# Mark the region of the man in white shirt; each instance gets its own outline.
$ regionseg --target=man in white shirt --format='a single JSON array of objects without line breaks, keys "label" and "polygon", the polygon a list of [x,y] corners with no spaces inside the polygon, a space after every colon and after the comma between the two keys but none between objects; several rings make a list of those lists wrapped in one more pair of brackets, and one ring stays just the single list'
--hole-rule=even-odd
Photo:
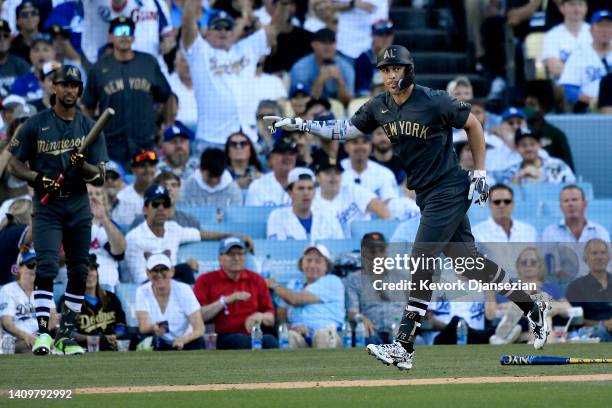
[{"label": "man in white shirt", "polygon": [[200,153],[207,147],[223,148],[228,136],[239,131],[244,132],[253,142],[257,142],[256,119],[256,106],[248,99],[253,93],[257,63],[261,57],[270,54],[270,48],[275,42],[278,31],[275,24],[268,25],[234,44],[234,19],[224,11],[215,11],[210,14],[205,38],[201,38],[196,21],[199,5],[195,0],[186,0],[183,13],[182,46],[190,70],[193,74],[192,79],[197,102],[198,117],[196,153]]},{"label": "man in white shirt", "polygon": [[588,6],[586,0],[561,0],[559,9],[564,18],[564,22],[547,31],[544,38],[541,58],[549,74],[553,79],[557,79],[561,76],[565,63],[573,51],[579,47],[590,46],[592,39],[590,32],[590,25],[584,21],[587,13]]},{"label": "man in white shirt", "polygon": [[162,0],[83,0],[83,16],[81,46],[86,57],[92,64],[97,61],[99,51],[108,41],[108,34],[109,22],[113,19],[120,16],[130,17],[135,22],[135,41],[133,45],[134,50],[143,52],[159,57],[162,53],[161,48],[174,48],[170,46],[175,42],[167,2]]},{"label": "man in white shirt", "polygon": [[338,49],[344,54],[354,59],[369,48],[371,43],[371,32],[369,28],[376,20],[385,20],[389,18],[389,0],[341,0],[334,2],[332,7],[339,12],[338,21]]},{"label": "man in white shirt", "polygon": [[513,219],[512,215],[515,205],[512,189],[506,185],[502,184],[497,184],[490,188],[490,196],[489,207],[492,215],[486,220],[474,226],[472,230],[477,242],[510,242],[533,243],[537,242],[537,235],[536,230],[532,225]]},{"label": "man in white shirt", "polygon": [[564,89],[564,95],[570,104],[580,103],[584,105],[589,105],[593,99],[597,99],[601,80],[607,73],[612,72],[612,12],[605,10],[601,10],[594,13],[591,19],[591,34],[593,40],[591,44],[577,49],[572,53],[566,63],[559,81]]},{"label": "man in white shirt", "polygon": [[574,242],[585,243],[590,240],[596,238],[600,239],[606,242],[610,242],[610,233],[602,226],[585,218],[585,213],[588,203],[585,197],[584,192],[578,185],[567,185],[560,191],[560,207],[563,213],[564,217],[558,224],[553,224],[545,228],[542,239],[543,242]]},{"label": "man in white shirt", "polygon": [[292,201],[291,207],[286,207],[273,210],[270,214],[267,223],[267,238],[281,240],[307,240],[313,242],[326,239],[343,239],[344,235],[340,224],[334,212],[317,210],[312,208],[313,199],[315,194],[315,175],[309,168],[299,167],[294,169],[289,173],[287,189]]},{"label": "man in white shirt", "polygon": [[158,156],[156,152],[152,150],[144,150],[139,152],[133,157],[131,165],[132,171],[135,176],[134,183],[129,185],[118,192],[116,198],[111,214],[111,218],[119,225],[131,225],[137,215],[141,214],[144,203],[144,194],[148,187],[151,186],[157,170]]},{"label": "man in white shirt", "polygon": [[[145,215],[145,221],[126,235],[127,249],[125,257],[127,269],[131,282],[140,283],[147,280],[145,252],[161,252],[169,249],[172,265],[176,265],[178,249],[180,244],[205,240],[217,240],[236,235],[235,233],[225,233],[213,232],[186,227],[182,227],[174,221],[168,221],[169,212],[172,205],[169,193],[163,186],[154,184],[149,187],[145,193],[143,210]],[[245,240],[252,249],[252,240],[248,237],[240,235],[241,239]]]},{"label": "man in white shirt", "polygon": [[375,194],[382,202],[386,203],[391,199],[399,197],[398,187],[393,172],[387,168],[369,159],[372,148],[369,136],[364,135],[346,141],[345,149],[349,157],[341,162],[342,167],[344,168],[343,183],[348,184],[357,184],[366,188]]},{"label": "man in white shirt", "polygon": [[312,207],[314,211],[334,213],[343,229],[345,237],[350,237],[350,227],[353,221],[360,220],[370,220],[373,212],[379,219],[389,219],[391,215],[387,207],[375,194],[364,187],[354,184],[342,184],[342,174],[344,170],[335,157],[325,155],[314,165],[319,186],[316,190],[314,201]]},{"label": "man in white shirt", "polygon": [[271,168],[271,172],[267,173],[252,182],[249,186],[247,194],[245,206],[285,206],[290,204],[290,198],[286,191],[288,183],[288,176],[291,170],[295,168],[298,152],[297,145],[289,133],[285,132],[282,136],[276,139],[272,150],[269,157],[269,163]]}]

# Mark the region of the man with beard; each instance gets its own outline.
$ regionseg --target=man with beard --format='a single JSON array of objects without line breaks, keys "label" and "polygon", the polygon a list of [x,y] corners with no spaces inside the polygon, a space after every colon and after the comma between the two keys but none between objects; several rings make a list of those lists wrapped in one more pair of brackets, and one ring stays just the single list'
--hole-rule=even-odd
[{"label": "man with beard", "polygon": [[13,55],[9,53],[11,41],[11,30],[9,24],[6,20],[0,20],[0,97],[4,99],[9,95],[12,87],[12,85],[17,77],[27,74],[29,70],[27,63],[21,58]]},{"label": "man with beard", "polygon": [[157,166],[159,172],[171,172],[176,175],[184,181],[188,179],[199,167],[199,162],[196,157],[190,157],[191,142],[194,140],[194,133],[178,120],[173,125],[169,127],[164,131],[162,147],[164,154],[163,158]]},{"label": "man with beard", "polygon": [[397,185],[401,185],[406,176],[406,174],[404,170],[400,159],[393,154],[392,146],[391,142],[384,132],[384,130],[379,126],[372,134],[372,144],[373,150],[370,159],[386,167],[394,173]]},{"label": "man with beard", "polygon": [[[88,270],[92,217],[86,183],[98,186],[103,185],[105,177],[104,162],[108,160],[104,138],[101,134],[83,154],[77,151],[94,124],[75,108],[83,89],[80,71],[76,66],[66,65],[54,71],[52,107],[33,116],[24,123],[9,145],[11,156],[9,167],[13,175],[29,182],[34,189],[33,243],[37,251],[37,267],[34,291],[34,296],[39,333],[32,350],[35,355],[48,355],[54,346],[54,354],[83,354],[83,350],[73,338],[73,334],[83,301]],[[54,307],[53,296],[53,282],[58,272],[59,249],[63,244],[68,270],[68,280],[64,300],[60,327],[57,331],[54,344],[49,334],[50,328],[49,322],[50,310]],[[45,206],[39,201],[47,194],[52,195],[50,200]],[[55,182],[60,173],[66,177],[61,185]],[[72,170],[66,171],[69,165]]]}]

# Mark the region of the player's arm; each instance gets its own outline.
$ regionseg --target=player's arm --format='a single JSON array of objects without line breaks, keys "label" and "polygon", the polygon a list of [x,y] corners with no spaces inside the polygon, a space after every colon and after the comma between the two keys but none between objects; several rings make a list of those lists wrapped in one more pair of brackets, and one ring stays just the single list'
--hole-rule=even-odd
[{"label": "player's arm", "polygon": [[320,298],[307,290],[303,290],[299,292],[294,291],[286,287],[280,286],[273,283],[270,287],[280,298],[288,304],[293,306],[308,305],[308,304],[321,303]]},{"label": "player's arm", "polygon": [[476,170],[485,170],[485,149],[486,149],[483,129],[480,123],[474,115],[470,113],[464,127],[465,132],[466,130],[469,145],[472,153]]},{"label": "player's arm", "polygon": [[304,120],[300,118],[285,118],[277,116],[264,116],[263,120],[274,121],[272,127],[275,129],[281,128],[288,131],[294,131],[307,132],[328,140],[347,140],[356,138],[364,134],[352,124],[350,119],[346,119],[322,121]]},{"label": "player's arm", "polygon": [[199,2],[196,2],[196,0],[185,0],[182,18],[182,28],[181,39],[183,47],[186,49],[190,47],[196,39],[199,34],[197,23],[197,19],[201,11],[199,6]]},{"label": "player's arm", "polygon": [[8,166],[9,172],[15,177],[30,183],[34,183],[38,175],[36,171],[31,170],[27,165],[16,157],[11,155],[9,159]]}]

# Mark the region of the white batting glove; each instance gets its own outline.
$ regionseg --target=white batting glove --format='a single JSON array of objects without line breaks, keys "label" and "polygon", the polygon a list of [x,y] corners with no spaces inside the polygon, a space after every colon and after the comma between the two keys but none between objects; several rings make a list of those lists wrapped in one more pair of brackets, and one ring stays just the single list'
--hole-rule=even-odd
[{"label": "white batting glove", "polygon": [[306,121],[300,118],[287,118],[276,116],[265,116],[262,118],[266,121],[274,121],[271,127],[271,134],[277,129],[281,129],[292,132],[295,131],[306,131]]},{"label": "white batting glove", "polygon": [[472,170],[471,173],[471,181],[468,195],[468,199],[472,201],[475,191],[478,195],[473,203],[478,203],[482,208],[489,197],[489,187],[487,183],[486,174],[486,170]]}]

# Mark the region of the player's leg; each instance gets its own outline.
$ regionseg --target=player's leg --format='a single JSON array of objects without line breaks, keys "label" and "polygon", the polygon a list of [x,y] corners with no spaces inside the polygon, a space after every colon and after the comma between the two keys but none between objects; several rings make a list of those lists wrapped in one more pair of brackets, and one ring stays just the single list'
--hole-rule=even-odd
[{"label": "player's leg", "polygon": [[52,341],[49,324],[51,309],[55,308],[53,297],[53,282],[58,272],[59,267],[58,263],[59,253],[62,237],[61,214],[51,205],[43,206],[35,200],[34,205],[34,215],[32,220],[33,236],[33,242],[37,256],[37,264],[33,295],[39,332],[32,350],[35,355],[45,355],[51,352]]},{"label": "player's leg", "polygon": [[88,271],[89,253],[89,246],[91,239],[91,213],[86,196],[72,199],[67,205],[66,215],[70,217],[64,224],[63,239],[68,276],[68,280],[62,310],[60,326],[55,341],[55,347],[67,355],[82,354],[84,351],[75,340],[72,333],[76,328],[84,296]]},{"label": "player's leg", "polygon": [[[489,283],[512,283],[512,280],[506,271],[493,261],[483,256],[477,249],[474,243],[474,238],[472,234],[468,217],[466,215],[463,221],[458,227],[450,242],[444,250],[445,255],[452,258],[470,258],[475,259],[480,258],[484,259],[484,267],[466,270],[462,275],[468,279]],[[546,319],[546,315],[550,306],[547,302],[538,299],[534,301],[527,293],[521,290],[503,290],[498,293],[516,304],[523,312],[530,322],[530,326],[535,336],[534,348],[538,349],[542,348],[546,341],[548,330]]]}]

